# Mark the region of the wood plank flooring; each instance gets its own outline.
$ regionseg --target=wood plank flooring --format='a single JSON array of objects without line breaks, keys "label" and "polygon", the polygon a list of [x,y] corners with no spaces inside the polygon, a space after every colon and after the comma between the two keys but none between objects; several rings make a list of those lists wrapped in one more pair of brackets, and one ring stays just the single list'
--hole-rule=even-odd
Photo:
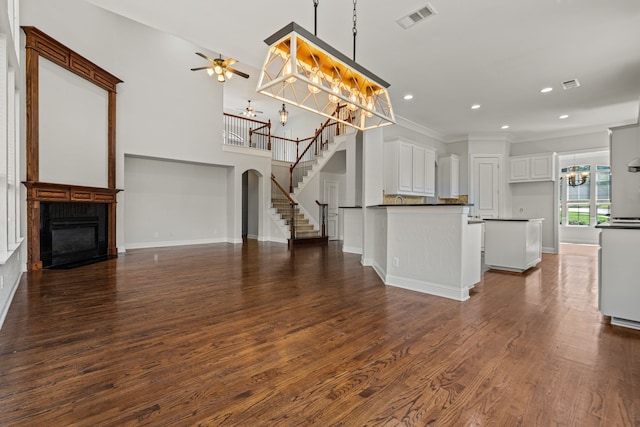
[{"label": "wood plank flooring", "polygon": [[540,266],[521,275],[488,271],[465,303],[384,286],[371,268],[360,266],[360,256],[342,253],[338,244],[287,250],[286,245],[249,241],[243,245],[220,244],[130,251],[117,259],[71,270],[46,271],[24,275],[0,334],[0,426],[124,426],[129,425],[290,426],[640,426],[640,332],[609,325],[597,311],[597,267],[596,248],[545,256]]}]

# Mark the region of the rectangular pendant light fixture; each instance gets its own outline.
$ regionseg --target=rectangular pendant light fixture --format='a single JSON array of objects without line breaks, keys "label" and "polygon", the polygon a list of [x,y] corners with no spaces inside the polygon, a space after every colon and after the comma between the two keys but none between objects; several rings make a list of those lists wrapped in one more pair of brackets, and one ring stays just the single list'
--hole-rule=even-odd
[{"label": "rectangular pendant light fixture", "polygon": [[360,130],[365,130],[396,123],[387,90],[390,85],[344,55],[297,24],[292,22],[265,40],[270,49],[260,75],[257,91],[266,95],[356,128]]}]

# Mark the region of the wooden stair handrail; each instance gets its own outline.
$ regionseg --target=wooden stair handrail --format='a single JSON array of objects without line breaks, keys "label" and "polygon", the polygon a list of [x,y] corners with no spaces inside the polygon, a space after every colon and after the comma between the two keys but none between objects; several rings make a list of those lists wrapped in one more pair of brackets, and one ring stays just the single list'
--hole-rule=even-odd
[{"label": "wooden stair handrail", "polygon": [[277,180],[274,174],[271,174],[271,180],[282,193],[284,195],[291,205],[298,205],[298,203],[293,200],[290,195],[281,185]]},{"label": "wooden stair handrail", "polygon": [[228,113],[222,113],[226,116],[240,119],[257,123],[259,123],[262,125],[267,125],[268,123],[269,122],[264,122],[259,120],[248,118],[245,116],[241,116]]},{"label": "wooden stair handrail", "polygon": [[314,143],[317,142],[317,138],[321,135],[323,130],[330,125],[330,122],[334,121],[333,117],[346,105],[338,105],[335,110],[331,117],[326,120],[324,124],[322,124],[320,128],[316,130],[310,142],[300,155],[299,154],[296,160],[290,167],[290,192],[293,193],[293,172],[295,168],[300,162],[301,160]]}]

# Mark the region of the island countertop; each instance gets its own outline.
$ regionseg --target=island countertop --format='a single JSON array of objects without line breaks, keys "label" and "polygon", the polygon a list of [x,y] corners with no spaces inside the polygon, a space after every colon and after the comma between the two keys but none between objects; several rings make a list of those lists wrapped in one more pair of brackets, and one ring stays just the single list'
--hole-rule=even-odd
[{"label": "island countertop", "polygon": [[441,207],[452,206],[450,207],[459,206],[475,206],[471,203],[453,203],[449,204],[445,203],[431,203],[429,204],[382,204],[366,206],[369,208],[374,208],[397,207]]},{"label": "island countertop", "polygon": [[614,222],[609,222],[598,224],[594,227],[600,229],[631,229],[640,230],[640,223],[632,222],[618,222],[612,221]]},{"label": "island countertop", "polygon": [[543,218],[483,218],[484,221],[517,221],[521,222],[534,221],[542,221],[545,219]]}]

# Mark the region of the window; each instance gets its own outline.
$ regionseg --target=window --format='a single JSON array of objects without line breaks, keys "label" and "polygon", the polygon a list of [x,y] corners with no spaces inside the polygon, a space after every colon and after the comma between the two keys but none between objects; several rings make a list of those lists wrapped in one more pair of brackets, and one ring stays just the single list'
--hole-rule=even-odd
[{"label": "window", "polygon": [[609,221],[611,212],[610,193],[610,166],[604,166],[598,165],[596,168],[596,223],[598,224]]},{"label": "window", "polygon": [[586,165],[573,165],[561,169],[561,176],[559,180],[559,221],[561,225],[586,227],[608,221],[610,214],[610,167],[602,165]]}]

